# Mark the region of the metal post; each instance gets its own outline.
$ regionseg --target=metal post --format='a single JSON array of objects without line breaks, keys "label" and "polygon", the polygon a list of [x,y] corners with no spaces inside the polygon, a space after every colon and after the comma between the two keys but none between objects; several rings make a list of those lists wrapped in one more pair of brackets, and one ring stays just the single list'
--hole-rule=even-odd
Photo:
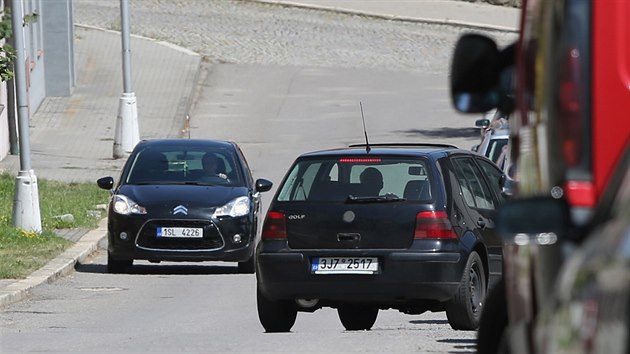
[{"label": "metal post", "polygon": [[[15,103],[15,80],[13,79],[6,82],[7,86],[7,116],[9,132],[10,154],[13,155],[18,155],[19,153],[18,132],[16,110]],[[4,11],[5,15],[8,13],[12,13],[11,8],[11,3],[6,1]],[[14,37],[14,34],[9,38],[6,39],[12,47],[16,48]]]},{"label": "metal post", "polygon": [[12,0],[12,25],[15,44],[16,57],[14,66],[18,121],[20,152],[20,170],[16,178],[13,211],[13,225],[24,230],[42,232],[38,192],[37,179],[31,165],[30,155],[29,116],[26,82],[26,64],[23,21],[23,10],[21,0]]},{"label": "metal post", "polygon": [[119,107],[114,140],[113,153],[113,158],[121,158],[127,156],[133,149],[139,140],[139,129],[138,125],[136,97],[134,92],[132,92],[130,34],[128,4],[128,0],[120,0],[121,16],[122,57],[123,69],[123,92],[119,101]]}]

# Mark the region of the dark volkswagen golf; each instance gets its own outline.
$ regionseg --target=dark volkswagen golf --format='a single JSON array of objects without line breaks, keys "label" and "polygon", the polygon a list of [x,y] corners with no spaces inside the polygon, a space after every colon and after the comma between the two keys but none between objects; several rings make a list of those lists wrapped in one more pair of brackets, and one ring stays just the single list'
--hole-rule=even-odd
[{"label": "dark volkswagen golf", "polygon": [[502,172],[488,159],[465,150],[443,145],[379,144],[368,147],[364,145],[304,154],[298,157],[286,175],[271,204],[263,228],[261,241],[257,247],[257,300],[259,319],[267,332],[282,332],[291,330],[299,311],[312,312],[323,307],[335,307],[346,330],[368,330],[375,324],[379,309],[393,308],[408,314],[418,314],[428,311],[446,311],[450,325],[455,329],[471,330],[477,328],[487,289],[499,279],[502,271],[501,241],[494,231],[494,211],[504,199],[500,186],[504,178]]},{"label": "dark volkswagen golf", "polygon": [[141,141],[134,149],[125,164],[119,181],[115,185],[113,177],[102,177],[97,182],[100,188],[111,190],[112,196],[108,213],[108,262],[107,267],[109,272],[122,272],[131,267],[135,259],[154,262],[167,261],[227,261],[238,262],[239,273],[253,273],[255,264],[254,258],[260,201],[260,193],[271,189],[272,183],[264,178],[254,181],[244,156],[236,144],[228,141],[169,139]]}]

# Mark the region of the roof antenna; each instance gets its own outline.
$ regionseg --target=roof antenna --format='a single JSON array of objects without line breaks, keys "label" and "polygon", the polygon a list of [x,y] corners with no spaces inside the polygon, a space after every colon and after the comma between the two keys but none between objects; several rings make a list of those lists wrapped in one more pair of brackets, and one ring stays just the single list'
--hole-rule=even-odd
[{"label": "roof antenna", "polygon": [[368,137],[366,129],[364,115],[363,110],[362,103],[360,100],[360,107],[362,118],[364,132],[366,143],[366,153],[369,153],[371,149],[369,144]]}]

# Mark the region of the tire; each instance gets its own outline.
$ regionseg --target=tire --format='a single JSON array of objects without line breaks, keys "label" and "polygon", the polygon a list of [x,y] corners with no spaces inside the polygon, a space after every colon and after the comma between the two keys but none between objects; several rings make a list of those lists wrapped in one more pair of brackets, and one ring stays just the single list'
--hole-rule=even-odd
[{"label": "tire", "polygon": [[263,327],[267,333],[288,332],[290,331],[296,320],[297,314],[297,309],[294,303],[288,300],[276,301],[267,299],[257,287],[257,307],[259,319]]},{"label": "tire", "polygon": [[128,259],[122,260],[116,259],[112,256],[110,252],[108,250],[107,265],[107,269],[108,273],[123,273],[127,271],[133,264],[133,259],[127,260]]},{"label": "tire", "polygon": [[487,296],[480,320],[477,338],[477,352],[493,354],[498,353],[509,353],[509,349],[506,346],[506,331],[508,324],[506,295],[505,290],[505,283],[503,277],[490,291]]},{"label": "tire", "polygon": [[252,256],[249,260],[242,262],[238,262],[238,273],[245,274],[251,274],[255,273],[255,258],[252,254]]},{"label": "tire", "polygon": [[487,290],[487,281],[482,261],[478,254],[473,250],[468,259],[457,291],[453,298],[446,303],[446,312],[449,323],[454,330],[475,330],[478,328]]},{"label": "tire", "polygon": [[377,318],[379,309],[374,307],[350,305],[344,305],[337,308],[339,319],[347,331],[370,330],[374,324]]}]

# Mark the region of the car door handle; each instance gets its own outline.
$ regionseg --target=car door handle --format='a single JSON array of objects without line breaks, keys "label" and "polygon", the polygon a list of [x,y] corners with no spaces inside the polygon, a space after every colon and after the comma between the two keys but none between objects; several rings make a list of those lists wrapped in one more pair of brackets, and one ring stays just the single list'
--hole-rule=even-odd
[{"label": "car door handle", "polygon": [[481,228],[485,228],[486,224],[485,220],[480,217],[477,222],[477,225]]}]

